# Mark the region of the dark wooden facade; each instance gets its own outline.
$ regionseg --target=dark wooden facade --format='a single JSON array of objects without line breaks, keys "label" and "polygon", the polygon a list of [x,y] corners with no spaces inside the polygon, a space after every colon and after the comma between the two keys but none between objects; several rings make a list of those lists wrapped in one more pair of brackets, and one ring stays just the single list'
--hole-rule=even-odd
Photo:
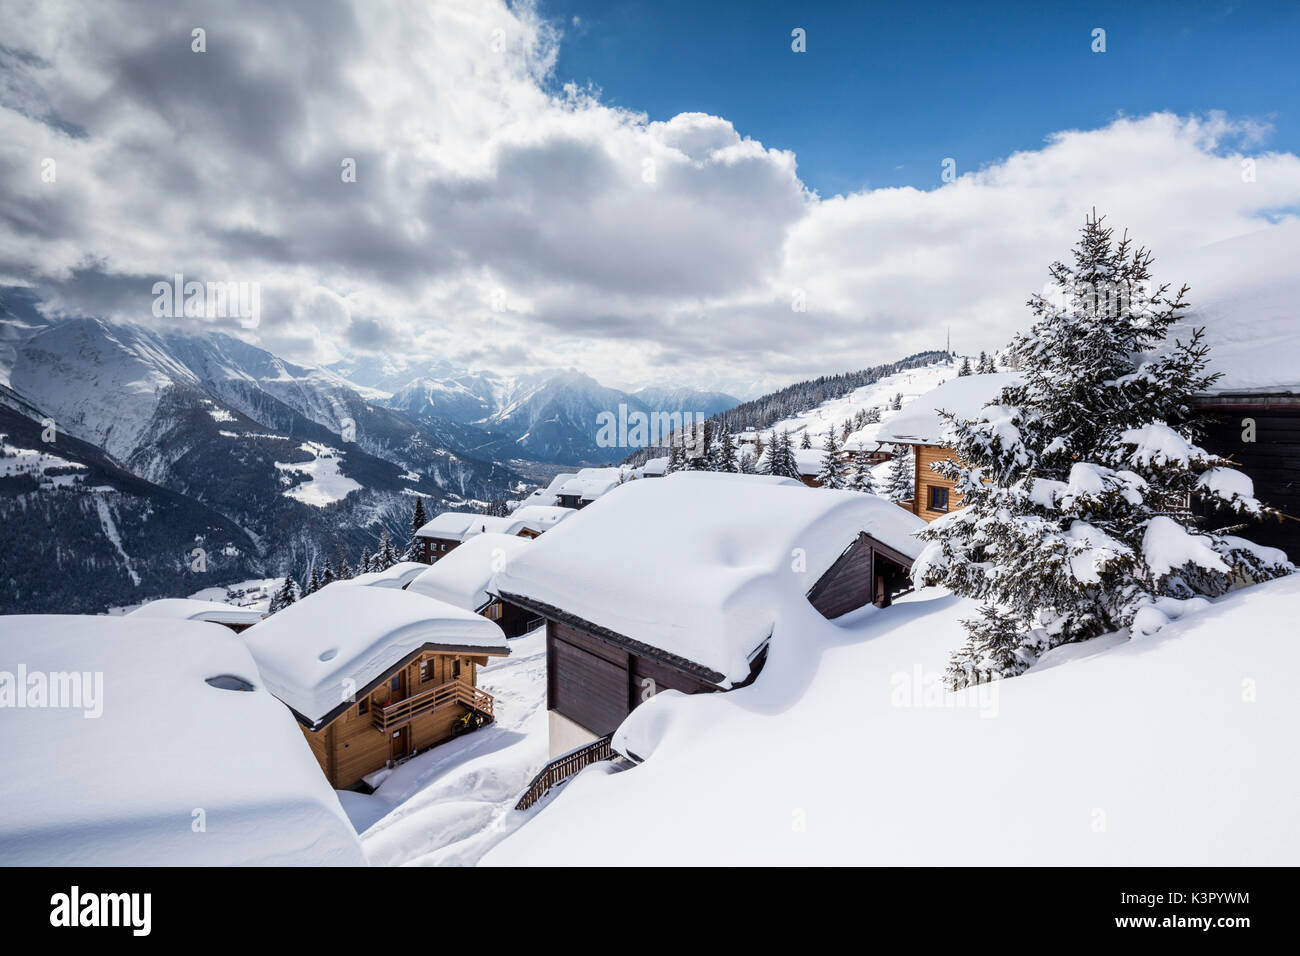
[{"label": "dark wooden facade", "polygon": [[516,604],[494,597],[487,604],[478,609],[478,613],[497,623],[507,638],[513,638],[521,636],[544,623],[538,614]]},{"label": "dark wooden facade", "polygon": [[432,564],[437,560],[456,548],[462,542],[453,539],[416,536],[419,547],[415,559],[427,564]]},{"label": "dark wooden facade", "polygon": [[931,467],[934,463],[954,458],[954,452],[946,446],[919,444],[913,446],[914,460],[914,496],[911,502],[902,504],[919,517],[928,522],[961,507],[959,494],[955,491],[954,482],[934,472]]},{"label": "dark wooden facade", "polygon": [[864,533],[858,537],[819,579],[808,593],[808,600],[825,618],[833,619],[867,604],[886,607],[899,595],[912,589],[909,575],[910,559]]},{"label": "dark wooden facade", "polygon": [[[1256,498],[1291,517],[1280,522],[1272,519],[1251,523],[1240,534],[1259,544],[1284,550],[1293,562],[1300,562],[1300,492],[1300,396],[1282,395],[1221,395],[1201,398],[1195,402],[1197,410],[1208,416],[1206,426],[1198,438],[1200,444],[1210,452],[1233,461],[1253,480]],[[1230,515],[1206,514],[1207,524],[1211,527],[1240,523],[1241,518]]]}]

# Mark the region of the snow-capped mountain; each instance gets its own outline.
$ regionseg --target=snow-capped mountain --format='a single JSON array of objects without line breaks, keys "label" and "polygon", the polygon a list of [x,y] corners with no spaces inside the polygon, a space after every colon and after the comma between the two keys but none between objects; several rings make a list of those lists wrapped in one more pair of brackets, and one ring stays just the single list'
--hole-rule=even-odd
[{"label": "snow-capped mountain", "polygon": [[[302,573],[313,559],[342,546],[351,560],[386,527],[400,543],[407,537],[414,493],[427,495],[426,509],[503,496],[520,478],[508,468],[462,453],[448,438],[366,398],[336,373],[291,364],[261,349],[222,334],[165,333],[92,319],[48,321],[19,312],[0,301],[0,366],[9,412],[35,426],[48,421],[53,439],[17,449],[72,460],[63,446],[81,443],[100,454],[102,467],[117,469],[225,519],[241,539],[236,546],[245,559],[236,572]],[[25,479],[8,483],[8,491],[44,508],[51,492],[64,490]],[[134,593],[154,580],[143,577],[112,599],[121,604],[159,594]],[[129,561],[111,548],[105,561],[121,573]],[[74,550],[84,544],[55,535],[51,546]]]},{"label": "snow-capped mountain", "polygon": [[602,464],[622,459],[629,449],[603,448],[597,444],[598,416],[605,412],[617,414],[621,404],[629,411],[696,412],[708,416],[735,406],[739,400],[723,393],[686,388],[647,387],[631,393],[604,386],[588,375],[572,370],[539,373],[515,377],[438,366],[394,391],[386,404],[434,430],[451,425],[463,426],[451,432],[467,451],[498,460],[530,459],[561,464]]}]

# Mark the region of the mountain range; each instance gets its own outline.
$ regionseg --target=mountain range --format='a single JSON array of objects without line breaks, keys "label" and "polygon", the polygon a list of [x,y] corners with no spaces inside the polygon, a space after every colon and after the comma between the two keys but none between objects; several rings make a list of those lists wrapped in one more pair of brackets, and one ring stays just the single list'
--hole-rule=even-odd
[{"label": "mountain range", "polygon": [[567,466],[615,461],[628,452],[595,445],[596,414],[618,408],[717,411],[737,403],[727,395],[689,390],[621,392],[573,370],[513,377],[432,364],[391,390],[375,362],[348,368],[303,367],[224,333],[161,330],[91,318],[47,319],[24,289],[0,289],[0,512],[9,542],[0,554],[0,600],[6,610],[94,610],[259,575],[302,574],[341,547],[351,561],[386,529],[400,546],[409,537],[414,495],[424,496],[426,513],[478,506],[516,493],[521,484]]}]

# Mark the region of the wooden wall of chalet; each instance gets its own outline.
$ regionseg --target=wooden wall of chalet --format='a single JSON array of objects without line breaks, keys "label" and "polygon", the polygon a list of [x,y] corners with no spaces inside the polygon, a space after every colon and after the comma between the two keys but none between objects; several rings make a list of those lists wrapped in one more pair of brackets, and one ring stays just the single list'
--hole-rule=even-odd
[{"label": "wooden wall of chalet", "polygon": [[[954,458],[952,451],[946,447],[931,445],[918,445],[913,448],[915,455],[915,494],[912,505],[912,512],[926,521],[932,521],[945,514],[960,507],[960,496],[953,490],[954,483],[934,472],[930,467],[933,463]],[[931,488],[947,489],[948,493],[948,505],[946,509],[936,509],[931,507]]]},{"label": "wooden wall of chalet", "polygon": [[688,694],[718,691],[717,687],[654,660],[633,653],[613,643],[567,623],[549,619],[547,626],[548,709],[554,710],[598,736],[612,732],[635,707],[659,690],[674,689]]},{"label": "wooden wall of chalet", "polygon": [[[426,653],[390,675],[366,698],[366,713],[361,713],[361,700],[325,727],[315,731],[302,728],[313,752],[332,786],[341,789],[354,785],[367,775],[386,766],[393,757],[414,754],[450,739],[452,723],[466,711],[462,705],[451,705],[415,716],[407,725],[403,735],[395,738],[391,732],[375,729],[372,720],[373,707],[395,703],[404,697],[392,694],[391,678],[404,673],[406,698],[454,679],[456,661],[460,661],[460,680],[477,687],[477,667],[487,659],[443,654]],[[422,680],[421,662],[430,664],[422,670],[426,679]]]},{"label": "wooden wall of chalet", "polygon": [[912,588],[907,575],[908,565],[904,556],[890,551],[865,533],[861,533],[853,543],[817,581],[808,593],[808,600],[825,618],[832,619],[871,603],[886,604],[895,596]]},{"label": "wooden wall of chalet", "polygon": [[[1210,452],[1235,461],[1253,481],[1257,498],[1286,514],[1300,518],[1300,401],[1260,397],[1223,398],[1198,402],[1198,407],[1214,415],[1200,443]],[[1268,520],[1250,524],[1241,534],[1259,544],[1284,550],[1293,562],[1300,562],[1300,520]],[[1240,521],[1232,515],[1208,515],[1207,527],[1216,527]],[[1255,442],[1244,442],[1245,419],[1253,419],[1255,428]]]}]

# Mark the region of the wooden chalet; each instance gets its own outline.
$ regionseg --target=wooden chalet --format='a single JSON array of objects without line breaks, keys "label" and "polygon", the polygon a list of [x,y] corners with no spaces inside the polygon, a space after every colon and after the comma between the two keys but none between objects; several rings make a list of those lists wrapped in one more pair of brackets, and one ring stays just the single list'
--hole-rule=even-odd
[{"label": "wooden chalet", "polygon": [[974,417],[980,408],[997,397],[1003,388],[1014,383],[1018,378],[1010,372],[956,377],[919,397],[882,425],[877,435],[881,442],[911,446],[914,456],[914,492],[912,500],[899,503],[927,523],[961,507],[960,496],[955,490],[953,482],[934,471],[933,466],[941,461],[954,459],[954,451],[944,443],[945,424],[939,413],[943,410],[964,417]]},{"label": "wooden chalet", "polygon": [[194,599],[169,598],[149,602],[129,613],[127,617],[185,621],[195,621],[221,624],[237,634],[263,620],[264,613],[260,610],[221,603]]},{"label": "wooden chalet", "polygon": [[[494,579],[498,595],[546,619],[550,745],[553,756],[594,744],[613,732],[635,707],[663,689],[705,694],[746,686],[762,671],[776,615],[774,602],[792,588],[825,617],[832,618],[872,603],[884,606],[910,587],[909,568],[921,545],[911,534],[923,524],[883,499],[849,492],[811,491],[791,479],[684,471],[653,482],[631,482],[599,503],[599,520],[585,520],[563,536],[540,539]],[[614,560],[612,550],[627,541],[638,541],[635,560]],[[806,555],[806,568],[790,569],[790,554],[796,549]],[[735,554],[735,563],[717,564],[718,554]],[[763,515],[761,540],[755,536],[755,515]]]},{"label": "wooden chalet", "polygon": [[473,513],[448,511],[440,513],[420,528],[415,534],[416,550],[416,559],[425,564],[432,564],[477,534],[492,532],[517,534],[526,527],[527,523],[512,516],[508,517],[493,516]]},{"label": "wooden chalet", "polygon": [[536,613],[510,601],[505,600],[491,591],[493,577],[528,546],[532,539],[528,536],[487,532],[471,538],[453,552],[426,569],[407,588],[412,592],[442,601],[483,616],[495,622],[507,638],[519,637],[544,623]]},{"label": "wooden chalet", "polygon": [[370,587],[349,587],[337,582],[289,606],[243,634],[268,689],[292,710],[325,776],[337,790],[357,786],[369,775],[494,719],[494,698],[477,687],[477,670],[492,658],[510,654],[502,629],[485,617],[407,590]]}]

